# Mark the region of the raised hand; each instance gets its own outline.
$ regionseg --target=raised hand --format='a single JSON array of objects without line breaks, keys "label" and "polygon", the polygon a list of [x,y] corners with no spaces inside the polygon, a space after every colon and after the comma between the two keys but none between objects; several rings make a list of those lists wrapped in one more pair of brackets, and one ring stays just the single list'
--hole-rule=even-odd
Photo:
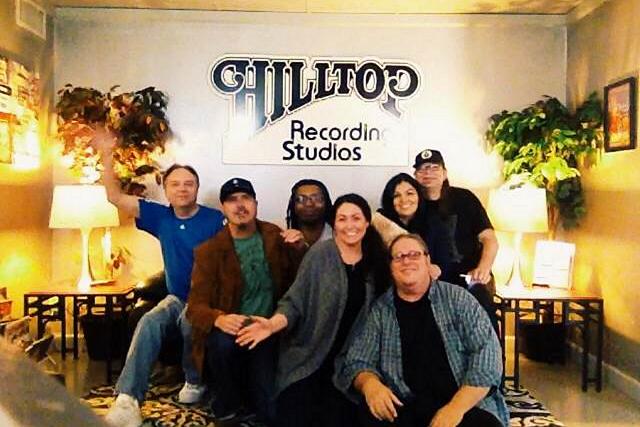
[{"label": "raised hand", "polygon": [[103,127],[99,127],[94,130],[92,134],[91,145],[95,150],[101,153],[111,153],[115,144],[117,137],[115,134]]}]

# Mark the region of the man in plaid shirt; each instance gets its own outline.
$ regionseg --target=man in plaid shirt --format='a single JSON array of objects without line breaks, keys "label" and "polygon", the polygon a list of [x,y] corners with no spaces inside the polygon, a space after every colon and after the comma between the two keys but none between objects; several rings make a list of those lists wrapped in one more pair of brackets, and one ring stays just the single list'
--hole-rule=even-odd
[{"label": "man in plaid shirt", "polygon": [[395,286],[382,295],[372,309],[363,334],[356,339],[347,354],[345,363],[338,375],[338,381],[345,392],[362,402],[360,418],[364,426],[430,426],[434,427],[465,426],[508,426],[508,410],[499,388],[502,374],[501,350],[498,339],[486,313],[475,299],[461,287],[438,281],[432,281],[429,275],[429,255],[425,244],[419,236],[410,234],[397,237],[390,246],[391,266]]}]

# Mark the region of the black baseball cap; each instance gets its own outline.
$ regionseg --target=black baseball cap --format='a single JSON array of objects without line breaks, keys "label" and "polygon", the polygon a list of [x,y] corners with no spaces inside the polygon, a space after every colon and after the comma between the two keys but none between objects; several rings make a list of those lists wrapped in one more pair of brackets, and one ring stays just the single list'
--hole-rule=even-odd
[{"label": "black baseball cap", "polygon": [[245,193],[250,195],[255,199],[256,195],[255,191],[250,181],[242,178],[237,177],[230,179],[223,184],[220,190],[220,200],[223,204],[225,201],[231,194],[239,192]]},{"label": "black baseball cap", "polygon": [[415,160],[413,167],[416,169],[420,167],[423,163],[430,163],[439,164],[444,167],[445,167],[444,159],[440,151],[436,150],[429,149],[425,149],[416,155]]}]

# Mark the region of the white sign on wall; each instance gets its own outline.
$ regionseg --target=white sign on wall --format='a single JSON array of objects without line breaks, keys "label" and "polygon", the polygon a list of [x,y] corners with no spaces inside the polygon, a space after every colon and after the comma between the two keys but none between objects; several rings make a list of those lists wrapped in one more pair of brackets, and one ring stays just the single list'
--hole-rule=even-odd
[{"label": "white sign on wall", "polygon": [[286,58],[261,55],[256,56],[227,55],[218,59],[211,67],[209,77],[211,85],[216,92],[229,100],[229,125],[223,137],[223,162],[231,164],[322,165],[369,165],[404,166],[408,163],[409,129],[403,105],[420,90],[421,78],[416,66],[407,62],[375,59],[325,58]]}]

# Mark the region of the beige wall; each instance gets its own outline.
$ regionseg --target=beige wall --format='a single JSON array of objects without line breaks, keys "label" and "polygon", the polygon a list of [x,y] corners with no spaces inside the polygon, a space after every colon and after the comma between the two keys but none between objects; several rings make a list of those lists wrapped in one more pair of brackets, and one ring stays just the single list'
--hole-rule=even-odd
[{"label": "beige wall", "polygon": [[0,279],[0,286],[7,286],[13,302],[13,316],[22,314],[22,295],[27,289],[49,280],[51,275],[51,233],[48,227],[48,216],[52,183],[48,144],[45,136],[53,91],[52,71],[53,53],[52,32],[49,31],[50,42],[46,42],[15,24],[15,2],[11,0],[0,0],[0,53],[18,61],[40,73],[42,92],[42,105],[40,113],[42,160],[41,166],[33,171],[18,170],[12,165],[0,164]]},{"label": "beige wall", "polygon": [[[599,165],[583,175],[587,199],[588,215],[582,227],[568,237],[577,244],[577,287],[601,293],[604,298],[606,318],[605,361],[635,379],[640,380],[640,264],[640,167],[640,149],[604,154]],[[640,65],[640,0],[615,0],[606,3],[579,21],[568,26],[568,38],[567,98],[572,107],[582,101],[588,93],[597,90],[603,95],[603,86],[627,76],[637,76]]]},{"label": "beige wall", "polygon": [[[217,208],[219,186],[231,176],[242,176],[252,180],[258,196],[260,218],[283,225],[289,190],[294,182],[303,177],[314,177],[326,183],[334,197],[347,192],[360,192],[376,209],[385,182],[399,171],[411,171],[410,163],[403,167],[335,166],[291,166],[235,165],[223,163],[221,146],[229,121],[229,104],[209,87],[207,73],[208,67],[224,54],[243,53],[321,57],[361,57],[370,56],[412,61],[422,71],[423,85],[406,109],[409,129],[409,159],[426,146],[443,150],[452,184],[473,188],[483,199],[500,180],[500,163],[497,156],[485,153],[483,138],[489,116],[504,109],[520,109],[546,93],[564,100],[566,92],[566,24],[561,16],[363,15],[224,13],[87,9],[57,9],[55,87],[70,83],[105,90],[117,83],[127,90],[153,85],[169,95],[169,119],[178,140],[172,147],[175,162],[194,164],[201,177],[200,201]],[[160,248],[153,238],[134,230],[128,224],[114,231],[114,244],[126,246],[135,258],[130,265],[134,276],[142,277],[161,267]],[[69,249],[77,237],[55,230],[53,241],[53,279],[65,279],[79,271],[77,258]],[[54,181],[58,183],[69,179],[54,167]],[[341,109],[336,109],[327,120],[339,118]],[[193,40],[204,40],[197,50],[192,48]]]}]

